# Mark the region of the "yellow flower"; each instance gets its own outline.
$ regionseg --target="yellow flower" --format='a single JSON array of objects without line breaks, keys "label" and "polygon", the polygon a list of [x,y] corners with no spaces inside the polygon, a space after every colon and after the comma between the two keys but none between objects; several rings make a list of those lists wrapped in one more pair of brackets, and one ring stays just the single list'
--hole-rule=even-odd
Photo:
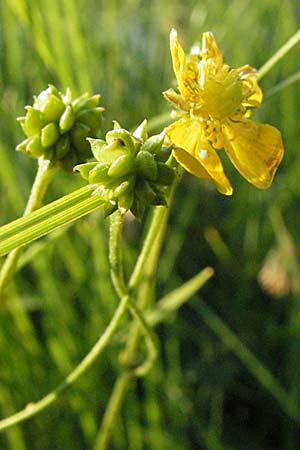
[{"label": "yellow flower", "polygon": [[179,93],[171,89],[164,92],[165,98],[180,111],[174,115],[180,119],[166,128],[166,135],[175,146],[173,153],[177,161],[188,171],[197,177],[211,179],[220,193],[227,195],[232,195],[232,187],[224,172],[222,164],[216,150],[224,148],[230,160],[243,177],[258,188],[266,188],[270,186],[275,172],[283,156],[283,148],[280,133],[277,129],[267,124],[259,124],[250,120],[251,112],[250,108],[259,106],[262,101],[262,92],[257,83],[255,69],[247,65],[234,69],[223,63],[223,58],[211,32],[202,33],[202,48],[193,48],[188,59],[177,39],[177,32],[172,30],[170,36],[170,43],[173,66],[177,81]]}]

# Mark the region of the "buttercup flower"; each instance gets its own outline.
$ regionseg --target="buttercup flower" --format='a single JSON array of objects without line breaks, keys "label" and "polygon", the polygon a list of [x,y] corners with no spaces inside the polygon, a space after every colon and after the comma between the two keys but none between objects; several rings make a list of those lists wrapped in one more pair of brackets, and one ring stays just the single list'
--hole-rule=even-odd
[{"label": "buttercup flower", "polygon": [[227,195],[232,195],[232,187],[224,172],[222,164],[217,151],[224,148],[230,160],[243,177],[258,188],[266,188],[270,186],[275,172],[283,156],[283,148],[280,133],[277,129],[267,124],[260,124],[250,120],[252,107],[258,107],[262,101],[262,92],[257,83],[255,69],[247,65],[234,69],[223,63],[223,58],[211,32],[202,33],[202,48],[197,47],[193,48],[188,59],[178,41],[176,30],[172,30],[170,36],[170,43],[173,66],[178,85],[179,94],[171,88],[164,93],[165,98],[179,111],[173,115],[180,119],[166,128],[166,135],[174,145],[173,155],[179,163],[189,172],[198,177],[212,180],[220,193]]}]

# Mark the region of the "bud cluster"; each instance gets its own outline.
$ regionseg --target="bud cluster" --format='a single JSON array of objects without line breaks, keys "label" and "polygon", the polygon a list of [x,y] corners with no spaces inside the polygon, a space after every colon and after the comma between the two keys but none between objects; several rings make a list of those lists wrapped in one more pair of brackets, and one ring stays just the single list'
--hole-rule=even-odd
[{"label": "bud cluster", "polygon": [[142,217],[145,207],[152,205],[166,205],[165,192],[164,187],[171,184],[175,175],[174,169],[165,163],[169,159],[173,146],[164,146],[164,135],[160,134],[148,138],[146,119],[132,134],[123,128],[115,121],[114,129],[106,133],[106,140],[88,138],[94,156],[97,161],[79,165],[74,168],[80,172],[83,178],[92,184],[96,184],[95,194],[99,194],[105,202],[105,211],[108,216],[117,209],[124,213],[129,210],[139,219]]},{"label": "bud cluster", "polygon": [[88,137],[98,137],[101,125],[103,108],[98,106],[100,95],[95,95],[91,97],[86,93],[80,97],[73,100],[71,91],[68,87],[64,95],[57,90],[55,86],[51,85],[34,98],[34,106],[26,106],[26,116],[17,118],[27,138],[17,146],[17,150],[22,152],[34,158],[38,158],[42,156],[54,162],[58,162],[66,168],[71,168],[76,164],[84,161],[88,158],[92,156],[89,144],[86,139]]}]

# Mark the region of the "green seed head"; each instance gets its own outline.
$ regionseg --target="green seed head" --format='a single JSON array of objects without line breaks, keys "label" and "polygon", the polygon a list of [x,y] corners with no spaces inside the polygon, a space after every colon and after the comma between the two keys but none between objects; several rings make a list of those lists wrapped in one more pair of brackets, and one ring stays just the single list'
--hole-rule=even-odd
[{"label": "green seed head", "polygon": [[122,128],[115,120],[113,130],[107,132],[105,140],[88,138],[93,154],[97,162],[83,164],[75,167],[88,182],[97,185],[94,191],[94,195],[100,195],[106,204],[105,214],[109,215],[117,209],[123,214],[129,210],[140,220],[147,206],[156,205],[167,205],[165,187],[173,182],[175,175],[174,169],[163,162],[170,156],[171,148],[163,147],[163,135],[148,137],[146,120],[132,133]]},{"label": "green seed head", "polygon": [[87,137],[94,138],[98,137],[101,126],[101,119],[103,108],[98,106],[100,98],[99,94],[91,97],[87,94],[73,100],[71,91],[68,87],[65,94],[60,93],[55,86],[49,84],[48,88],[35,97],[33,106],[25,106],[26,113],[24,117],[17,118],[28,139],[17,146],[17,150],[35,158],[43,157],[51,160],[54,164],[58,164],[69,170],[74,165],[85,161],[92,156],[90,145],[86,140]]}]

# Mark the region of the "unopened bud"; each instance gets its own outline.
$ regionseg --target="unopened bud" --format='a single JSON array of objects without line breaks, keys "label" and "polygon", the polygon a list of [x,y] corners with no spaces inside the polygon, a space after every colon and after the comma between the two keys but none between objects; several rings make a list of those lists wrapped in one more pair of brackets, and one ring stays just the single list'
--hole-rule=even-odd
[{"label": "unopened bud", "polygon": [[134,161],[133,157],[129,154],[126,155],[122,155],[117,158],[111,165],[107,174],[111,177],[115,178],[119,178],[124,176],[128,174],[133,171],[134,165]]},{"label": "unopened bud", "polygon": [[35,100],[34,107],[36,107],[40,110],[43,115],[44,122],[55,122],[59,119],[65,108],[65,106],[61,99],[57,95],[51,94],[47,89],[46,91],[42,91],[39,95]]},{"label": "unopened bud", "polygon": [[16,119],[19,121],[26,136],[31,136],[37,133],[41,130],[43,124],[41,119],[41,115],[40,111],[30,106],[26,106],[25,108],[27,112],[25,117],[20,118]]},{"label": "unopened bud", "polygon": [[71,105],[68,105],[63,113],[60,118],[59,123],[59,127],[61,134],[64,134],[69,131],[72,127],[74,123],[75,119],[75,115],[73,109]]},{"label": "unopened bud", "polygon": [[147,151],[140,151],[137,155],[135,159],[136,164],[138,172],[140,173],[150,180],[154,181],[157,179],[158,173],[157,164],[153,155]]},{"label": "unopened bud", "polygon": [[40,135],[38,134],[37,134],[31,138],[26,147],[26,153],[33,157],[39,157],[43,154],[44,150],[41,143]]},{"label": "unopened bud", "polygon": [[131,135],[127,130],[123,129],[116,129],[109,131],[106,135],[106,140],[108,144],[110,144],[117,140],[121,145],[125,147],[134,155],[136,151],[133,140]]},{"label": "unopened bud", "polygon": [[118,198],[119,197],[123,195],[129,188],[132,192],[132,190],[134,186],[135,177],[133,176],[122,182],[114,189],[113,193],[114,197]]},{"label": "unopened bud", "polygon": [[110,166],[104,163],[96,163],[96,165],[90,170],[89,177],[89,182],[92,183],[100,183],[105,182],[109,180],[108,171]]},{"label": "unopened bud", "polygon": [[133,133],[133,136],[136,138],[141,140],[142,142],[147,140],[148,138],[147,124],[147,120],[145,119],[137,128]]},{"label": "unopened bud", "polygon": [[75,114],[84,109],[88,109],[95,108],[98,104],[100,99],[100,95],[95,95],[91,97],[86,93],[72,102],[72,106],[74,110]]},{"label": "unopened bud", "polygon": [[164,140],[164,136],[163,134],[159,134],[159,135],[152,136],[145,141],[141,147],[141,151],[146,151],[150,153],[155,155],[156,154],[159,152],[162,146]]},{"label": "unopened bud", "polygon": [[78,171],[84,179],[88,180],[89,182],[89,174],[92,169],[98,164],[94,162],[90,162],[92,163],[86,163],[78,165],[76,165],[73,169],[73,171]]},{"label": "unopened bud", "polygon": [[115,162],[120,156],[126,155],[130,155],[128,148],[124,146],[122,142],[121,143],[117,140],[115,140],[110,144],[105,145],[99,153],[98,155],[99,159],[98,158],[99,162],[105,162],[109,164],[111,164]]},{"label": "unopened bud", "polygon": [[58,139],[60,135],[59,134],[59,129],[57,124],[52,122],[45,126],[41,131],[41,143],[43,147],[49,147],[53,145]]}]

